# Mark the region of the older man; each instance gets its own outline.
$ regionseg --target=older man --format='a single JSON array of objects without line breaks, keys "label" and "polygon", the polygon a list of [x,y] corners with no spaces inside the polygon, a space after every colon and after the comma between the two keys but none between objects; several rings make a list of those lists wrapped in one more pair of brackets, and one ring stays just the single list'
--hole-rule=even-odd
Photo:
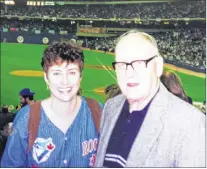
[{"label": "older man", "polygon": [[163,59],[160,55],[158,49],[155,39],[151,35],[133,30],[126,33],[120,37],[117,43],[115,51],[116,61],[112,64],[116,72],[119,86],[122,92],[122,94],[108,100],[104,107],[101,123],[101,133],[97,157],[95,166],[98,167],[205,167],[205,115],[189,104],[168,92],[168,91],[160,81],[160,77],[163,71]]}]

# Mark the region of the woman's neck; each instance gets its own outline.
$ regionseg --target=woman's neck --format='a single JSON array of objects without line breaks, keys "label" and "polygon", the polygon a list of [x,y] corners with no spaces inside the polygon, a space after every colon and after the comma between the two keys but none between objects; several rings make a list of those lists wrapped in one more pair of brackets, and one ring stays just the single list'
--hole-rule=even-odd
[{"label": "woman's neck", "polygon": [[67,102],[63,102],[59,100],[52,96],[49,100],[49,103],[51,108],[55,113],[57,115],[60,117],[70,116],[73,115],[76,111],[77,105],[79,98],[78,100],[78,96],[74,96],[71,100]]}]

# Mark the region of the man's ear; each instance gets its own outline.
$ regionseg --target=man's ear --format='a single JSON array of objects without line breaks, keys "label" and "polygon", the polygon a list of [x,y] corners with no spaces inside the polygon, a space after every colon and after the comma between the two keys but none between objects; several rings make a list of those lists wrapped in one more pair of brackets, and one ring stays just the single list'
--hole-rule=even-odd
[{"label": "man's ear", "polygon": [[157,59],[157,64],[156,62],[157,66],[156,64],[157,74],[157,76],[160,77],[161,77],[161,76],[163,73],[164,66],[164,62],[163,57],[159,55]]},{"label": "man's ear", "polygon": [[28,96],[27,98],[26,96],[25,101],[28,102],[29,100]]},{"label": "man's ear", "polygon": [[48,78],[46,73],[44,71],[44,79],[47,85],[49,85],[49,83]]}]

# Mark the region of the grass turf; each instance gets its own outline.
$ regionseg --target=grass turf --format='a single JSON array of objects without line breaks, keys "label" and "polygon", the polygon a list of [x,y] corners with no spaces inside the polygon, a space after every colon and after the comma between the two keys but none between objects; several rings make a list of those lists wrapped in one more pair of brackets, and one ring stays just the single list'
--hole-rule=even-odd
[{"label": "grass turf", "polygon": [[[47,91],[45,83],[43,77],[31,77],[15,76],[10,74],[10,72],[18,70],[32,70],[43,71],[40,64],[43,51],[46,47],[45,45],[18,44],[1,43],[1,97],[0,104],[10,104],[17,105],[19,102],[19,98],[18,94],[21,89],[27,87],[36,93],[35,98],[37,100],[43,99],[49,96],[49,92]],[[104,95],[95,92],[94,89],[102,87],[106,87],[108,85],[117,82],[113,77],[112,79],[113,71],[107,71],[104,69],[98,69],[85,67],[83,73],[83,78],[81,83],[81,87],[83,90],[83,95],[92,97],[97,99],[102,102],[104,101]],[[176,72],[180,77],[183,83],[183,85],[188,95],[192,97],[194,101],[198,101],[202,102],[205,98],[205,79],[178,72]],[[100,65],[111,66],[111,62],[115,59],[112,55],[101,52],[89,51],[85,50],[85,65]]]}]

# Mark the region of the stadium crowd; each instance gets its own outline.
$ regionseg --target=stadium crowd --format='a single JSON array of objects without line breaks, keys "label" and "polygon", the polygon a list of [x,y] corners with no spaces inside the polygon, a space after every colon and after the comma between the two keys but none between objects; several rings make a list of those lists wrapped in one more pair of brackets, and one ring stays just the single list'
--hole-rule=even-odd
[{"label": "stadium crowd", "polygon": [[[206,58],[205,56],[206,50],[205,46],[206,42],[206,36],[205,31],[204,29],[196,28],[193,28],[189,29],[175,29],[164,32],[156,33],[151,33],[155,38],[157,40],[158,46],[164,58],[173,61],[184,63],[195,67],[195,66],[205,70],[206,66]],[[116,38],[97,38],[95,39],[88,39],[88,44],[84,46],[87,47],[98,50],[114,51],[115,39]]]},{"label": "stadium crowd", "polygon": [[189,65],[199,67],[203,69],[205,69],[206,65],[206,58],[205,56],[206,50],[205,46],[206,42],[206,37],[205,30],[203,29],[194,28],[190,29],[181,29],[173,31],[170,31],[163,34],[156,34],[155,36],[158,42],[159,50],[160,48],[161,52],[165,58],[170,60],[173,61],[181,62]]},{"label": "stadium crowd", "polygon": [[35,17],[49,17],[72,18],[113,18],[125,18],[130,19],[137,18],[146,19],[169,18],[205,18],[206,14],[205,1],[195,1],[191,2],[179,2],[151,3],[129,4],[105,5],[71,5],[39,6],[2,6],[1,11],[1,16],[6,15],[26,16]]},{"label": "stadium crowd", "polygon": [[2,20],[1,26],[0,27],[5,28],[14,28],[18,31],[33,32],[35,32],[35,30],[40,30],[40,32],[49,32],[49,30],[54,30],[54,33],[56,33],[62,30],[67,30],[69,32],[73,32],[76,30],[72,28],[71,25],[67,24],[62,25],[55,22],[40,22],[34,21],[32,20],[28,22],[29,21],[23,22],[15,20],[11,21],[6,20]]},{"label": "stadium crowd", "polygon": [[[161,32],[151,33],[156,39],[160,50],[163,56],[167,59],[171,61],[175,61],[198,67],[205,70],[206,64],[206,56],[205,58],[206,48],[205,46],[206,42],[206,33],[204,28],[186,28],[176,27],[178,28],[169,29],[165,32]],[[62,30],[64,30],[68,33],[76,33],[76,25],[66,24],[61,24],[54,22],[38,22],[32,21],[28,22],[10,21],[3,21],[1,25],[2,29],[5,28],[14,28],[18,31],[25,31],[33,33],[37,30],[40,30],[40,32],[50,32],[50,30],[54,30],[53,34],[54,33],[58,33]],[[106,38],[87,38],[87,42],[84,43],[84,47],[88,47],[93,49],[114,52],[114,45],[116,37]]]}]

